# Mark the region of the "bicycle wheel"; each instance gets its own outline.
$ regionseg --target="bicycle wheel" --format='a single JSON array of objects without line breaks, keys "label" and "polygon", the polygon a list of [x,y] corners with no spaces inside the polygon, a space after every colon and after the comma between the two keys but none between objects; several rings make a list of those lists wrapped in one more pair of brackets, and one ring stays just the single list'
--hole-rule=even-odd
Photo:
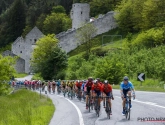
[{"label": "bicycle wheel", "polygon": [[110,107],[108,107],[108,117],[110,120],[111,111]]},{"label": "bicycle wheel", "polygon": [[106,97],[106,108],[107,118],[111,119],[110,118],[110,108],[108,103],[109,103]]},{"label": "bicycle wheel", "polygon": [[100,108],[99,103],[99,99],[97,99],[97,114],[98,118],[100,114]]},{"label": "bicycle wheel", "polygon": [[128,114],[128,105],[126,101],[125,113],[125,116],[127,120]]},{"label": "bicycle wheel", "polygon": [[129,105],[128,112],[128,117],[127,115],[129,121],[130,119],[130,107]]},{"label": "bicycle wheel", "polygon": [[90,97],[88,97],[88,109],[90,113]]},{"label": "bicycle wheel", "polygon": [[79,90],[78,97],[81,102],[81,92]]},{"label": "bicycle wheel", "polygon": [[71,92],[71,99],[73,99],[72,89]]},{"label": "bicycle wheel", "polygon": [[94,104],[92,98],[90,101],[91,108],[93,111]]},{"label": "bicycle wheel", "polygon": [[100,114],[100,110],[98,105],[97,114],[98,118]]}]

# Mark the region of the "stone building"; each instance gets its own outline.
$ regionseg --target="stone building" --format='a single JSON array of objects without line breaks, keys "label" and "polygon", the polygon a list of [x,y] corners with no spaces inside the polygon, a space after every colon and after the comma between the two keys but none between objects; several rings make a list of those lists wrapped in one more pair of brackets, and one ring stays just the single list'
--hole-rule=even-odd
[{"label": "stone building", "polygon": [[30,63],[31,57],[34,47],[33,47],[38,39],[42,37],[43,37],[43,33],[36,27],[35,27],[25,36],[25,38],[22,37],[18,37],[12,45],[12,50],[10,51],[8,50],[3,53],[3,56],[17,56],[19,57],[16,64],[15,69],[16,67],[17,72],[22,73],[29,73],[31,72],[31,68]]}]

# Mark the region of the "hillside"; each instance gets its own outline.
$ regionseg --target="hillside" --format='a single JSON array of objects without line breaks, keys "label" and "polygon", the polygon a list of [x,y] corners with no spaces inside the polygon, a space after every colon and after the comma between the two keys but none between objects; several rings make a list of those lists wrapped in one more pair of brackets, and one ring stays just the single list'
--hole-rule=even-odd
[{"label": "hillside", "polygon": [[[12,43],[18,37],[22,35],[24,37],[26,33],[27,33],[35,26],[36,26],[45,34],[57,34],[63,31],[65,31],[71,27],[70,11],[73,3],[86,2],[90,4],[91,6],[91,16],[94,17],[99,15],[100,14],[104,14],[108,12],[109,11],[114,10],[115,6],[122,0],[117,0],[110,2],[107,0],[103,2],[100,0],[48,0],[0,0],[0,48],[7,46],[7,45]],[[105,4],[104,6],[99,6],[102,5]],[[59,13],[63,13],[64,14],[59,14]],[[52,13],[57,13],[55,14]]]},{"label": "hillside", "polygon": [[[165,82],[165,48],[165,19],[163,6],[165,5],[165,1],[138,0],[133,2],[132,0],[122,0],[121,4],[114,11],[118,13],[115,17],[118,24],[118,28],[98,36],[94,38],[90,41],[92,43],[91,52],[89,57],[86,56],[86,50],[85,43],[69,53],[69,64],[66,77],[68,79],[85,79],[90,76],[92,76],[95,78],[99,77],[103,80],[108,79],[111,84],[119,84],[123,76],[128,75],[138,90],[163,91],[163,85]],[[137,80],[137,74],[142,72],[146,74],[146,81],[141,84]],[[104,37],[104,41],[102,38],[106,35],[122,35],[122,41],[120,38]],[[106,45],[101,44],[103,40]]]}]

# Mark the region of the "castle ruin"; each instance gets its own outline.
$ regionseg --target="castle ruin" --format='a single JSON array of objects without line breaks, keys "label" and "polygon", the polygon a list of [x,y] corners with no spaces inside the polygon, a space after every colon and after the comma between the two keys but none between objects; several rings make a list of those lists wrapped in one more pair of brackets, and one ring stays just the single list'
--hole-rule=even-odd
[{"label": "castle ruin", "polygon": [[[73,50],[78,47],[76,36],[76,32],[78,28],[80,28],[86,23],[91,23],[97,28],[97,31],[96,36],[104,33],[108,31],[117,27],[116,20],[115,22],[114,15],[115,13],[112,11],[104,15],[99,15],[99,17],[93,21],[91,22],[90,22],[90,18],[89,14],[90,12],[90,8],[89,4],[85,3],[77,3],[72,5],[72,9],[70,14],[72,21],[72,29],[68,29],[66,32],[62,32],[56,35],[56,36],[59,40],[59,46],[67,53]],[[16,71],[20,73],[29,73],[32,71],[30,63],[31,58],[32,54],[36,41],[44,36],[44,34],[36,27],[35,27],[24,37],[26,38],[20,37],[18,37],[12,45],[12,50],[10,51],[8,50],[3,53],[3,56],[17,56],[19,57],[15,66]]]}]

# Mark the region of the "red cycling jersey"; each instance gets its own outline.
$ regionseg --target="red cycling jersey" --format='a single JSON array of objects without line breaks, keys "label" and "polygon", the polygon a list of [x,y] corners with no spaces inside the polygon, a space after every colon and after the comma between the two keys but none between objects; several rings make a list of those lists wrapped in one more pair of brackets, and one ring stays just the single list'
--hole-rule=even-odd
[{"label": "red cycling jersey", "polygon": [[87,81],[87,82],[85,86],[86,87],[92,87],[93,83],[92,81]]},{"label": "red cycling jersey", "polygon": [[77,83],[79,82],[76,82],[76,87],[81,87],[83,83],[81,82]]},{"label": "red cycling jersey", "polygon": [[107,93],[112,92],[112,86],[109,84],[105,85],[104,83],[102,86],[102,88],[104,93]]},{"label": "red cycling jersey", "polygon": [[102,91],[102,86],[99,84],[93,84],[92,86],[92,90],[101,91]]}]

